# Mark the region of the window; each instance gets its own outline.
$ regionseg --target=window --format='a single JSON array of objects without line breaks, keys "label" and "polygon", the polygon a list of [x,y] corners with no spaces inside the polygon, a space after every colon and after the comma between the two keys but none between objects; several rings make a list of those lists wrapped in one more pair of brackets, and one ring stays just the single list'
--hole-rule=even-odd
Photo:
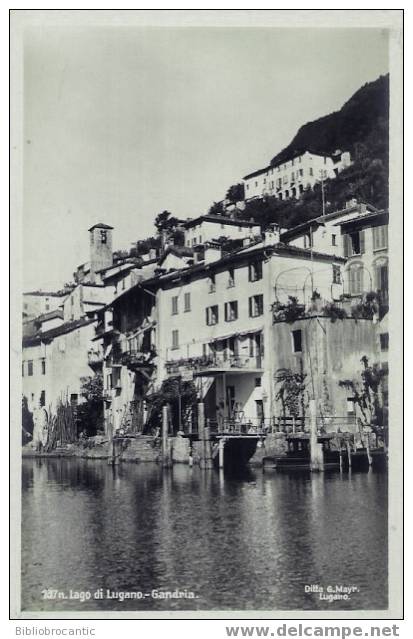
[{"label": "window", "polygon": [[213,325],[217,324],[219,320],[218,305],[216,305],[206,308],[206,324],[210,326]]},{"label": "window", "polygon": [[262,382],[261,377],[257,377],[256,379],[255,377],[255,387],[261,387],[262,384],[260,383]]},{"label": "window", "polygon": [[291,174],[291,182],[294,182],[295,180],[295,175],[293,171]]},{"label": "window", "polygon": [[264,178],[263,181],[264,184],[266,184],[266,178]]},{"label": "window", "polygon": [[228,288],[234,287],[235,285],[235,280],[234,269],[232,268],[231,267],[228,271]]},{"label": "window", "polygon": [[195,246],[196,244],[196,237],[192,238],[192,245]]},{"label": "window", "polygon": [[312,176],[313,176],[313,169],[311,166],[309,169],[309,175]]},{"label": "window", "polygon": [[24,377],[25,373],[25,361],[22,361],[22,377]]},{"label": "window", "polygon": [[389,334],[387,333],[381,333],[380,336],[380,345],[381,351],[386,351],[387,353],[389,346]]},{"label": "window", "polygon": [[42,358],[41,361],[41,374],[44,375],[46,374],[46,362],[45,358]]},{"label": "window", "polygon": [[364,230],[346,234],[345,234],[343,238],[344,242],[344,253],[345,257],[350,257],[354,255],[359,255],[365,253]]},{"label": "window", "polygon": [[303,175],[303,170],[301,167],[298,172],[300,177],[304,176]]},{"label": "window", "polygon": [[107,242],[107,231],[103,229],[101,229],[100,232],[100,239],[102,244],[106,244]]},{"label": "window", "polygon": [[202,236],[199,236],[199,244],[202,244]]},{"label": "window", "polygon": [[176,329],[172,331],[172,349],[178,349],[179,347],[179,331]]},{"label": "window", "polygon": [[246,184],[246,189],[249,190],[249,184]]},{"label": "window", "polygon": [[255,187],[258,187],[258,181],[255,181]]},{"label": "window", "polygon": [[44,407],[46,403],[46,395],[45,390],[42,390],[40,394],[40,407]]},{"label": "window", "polygon": [[386,224],[381,226],[373,227],[373,250],[384,249],[388,247],[388,227]]},{"label": "window", "polygon": [[46,312],[50,310],[50,306],[47,302],[45,305],[45,310]]},{"label": "window", "polygon": [[248,270],[249,276],[249,281],[253,282],[262,279],[262,262],[254,262],[249,264]]},{"label": "window", "polygon": [[362,293],[364,289],[363,286],[363,270],[364,270],[362,265],[355,265],[350,268],[348,272],[349,278],[349,290],[351,295],[358,295]]},{"label": "window", "polygon": [[238,319],[238,302],[236,301],[232,301],[230,302],[226,302],[225,305],[225,320],[226,322],[233,321],[237,319]]},{"label": "window", "polygon": [[33,360],[28,360],[28,376],[33,376]]},{"label": "window", "polygon": [[336,234],[332,234],[331,238],[332,244],[332,246],[337,246],[336,239]]},{"label": "window", "polygon": [[339,265],[337,265],[333,264],[332,269],[333,267],[333,284],[341,284],[341,270]]},{"label": "window", "polygon": [[388,263],[383,263],[381,264],[375,265],[375,272],[376,288],[380,295],[383,303],[387,303],[388,287]]},{"label": "window", "polygon": [[191,303],[190,296],[190,292],[186,292],[184,295],[184,312],[189,312],[191,309]]},{"label": "window", "polygon": [[77,407],[78,405],[78,394],[76,393],[72,393],[70,396],[70,404],[72,408]]},{"label": "window", "polygon": [[278,178],[277,181],[277,188],[281,188],[282,184],[282,182],[281,178]]},{"label": "window", "polygon": [[263,314],[263,296],[261,293],[260,295],[256,295],[249,298],[249,316],[251,317],[255,317],[259,316]]},{"label": "window", "polygon": [[171,300],[172,304],[172,315],[174,315],[178,314],[178,296],[173,296]]},{"label": "window", "polygon": [[28,305],[29,304],[25,303],[23,305],[24,310],[27,310],[28,309]]},{"label": "window", "polygon": [[293,352],[295,353],[302,352],[302,333],[301,329],[297,330],[292,331],[292,340]]},{"label": "window", "polygon": [[211,293],[215,292],[216,288],[215,281],[215,274],[211,274],[208,281],[208,292]]},{"label": "window", "polygon": [[347,414],[350,415],[354,415],[355,413],[355,399],[352,397],[347,397]]}]

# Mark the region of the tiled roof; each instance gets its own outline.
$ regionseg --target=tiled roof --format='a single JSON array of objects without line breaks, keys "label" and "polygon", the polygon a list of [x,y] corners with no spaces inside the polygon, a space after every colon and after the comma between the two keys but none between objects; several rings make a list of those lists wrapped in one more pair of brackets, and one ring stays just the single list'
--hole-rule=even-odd
[{"label": "tiled roof", "polygon": [[98,223],[87,229],[90,231],[91,231],[96,228],[100,228],[104,229],[113,230],[113,227],[104,223]]},{"label": "tiled roof", "polygon": [[370,213],[367,213],[343,222],[336,222],[335,226],[340,226],[346,228],[351,226],[364,224],[366,222],[370,222],[376,220],[382,220],[388,222],[389,213],[388,210],[381,210],[383,211],[378,211]]},{"label": "tiled roof", "polygon": [[248,227],[259,226],[258,222],[251,222],[246,220],[242,220],[221,215],[207,214],[187,221],[182,225],[186,228],[202,223],[204,221],[218,223],[222,224],[239,226]]},{"label": "tiled roof", "polygon": [[35,335],[33,336],[23,338],[23,347],[34,346],[44,342],[49,341],[61,335],[66,334],[95,322],[97,320],[81,318],[81,319],[67,322],[59,326]]}]

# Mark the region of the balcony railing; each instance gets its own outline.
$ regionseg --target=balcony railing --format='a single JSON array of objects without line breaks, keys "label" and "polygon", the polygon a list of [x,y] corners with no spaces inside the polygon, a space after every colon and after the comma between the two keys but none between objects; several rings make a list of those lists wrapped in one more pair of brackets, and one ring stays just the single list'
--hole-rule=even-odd
[{"label": "balcony railing", "polygon": [[180,372],[192,370],[194,373],[207,371],[220,370],[230,371],[233,370],[254,370],[261,369],[263,364],[261,355],[256,355],[252,356],[246,355],[235,355],[215,354],[215,355],[195,357],[166,362],[167,374],[179,374]]},{"label": "balcony railing", "polygon": [[103,355],[101,351],[88,351],[88,365],[92,368],[98,368],[102,366],[103,364]]},{"label": "balcony railing", "polygon": [[129,350],[121,353],[121,362],[129,368],[133,369],[140,368],[144,368],[153,365],[152,361],[154,353],[152,351],[146,352],[135,350]]}]

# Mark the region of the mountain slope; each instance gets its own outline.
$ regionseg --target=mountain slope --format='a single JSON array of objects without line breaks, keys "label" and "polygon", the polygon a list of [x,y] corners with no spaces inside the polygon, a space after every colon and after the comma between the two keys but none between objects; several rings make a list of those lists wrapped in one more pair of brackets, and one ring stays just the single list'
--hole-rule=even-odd
[{"label": "mountain slope", "polygon": [[340,110],[303,125],[299,130],[289,145],[274,157],[271,162],[272,166],[282,162],[296,154],[309,150],[325,154],[330,154],[339,149],[343,151],[350,151],[353,158],[357,158],[360,154],[360,144],[365,155],[387,162],[388,156],[388,128],[389,106],[389,75],[387,74],[363,86],[346,102]]}]

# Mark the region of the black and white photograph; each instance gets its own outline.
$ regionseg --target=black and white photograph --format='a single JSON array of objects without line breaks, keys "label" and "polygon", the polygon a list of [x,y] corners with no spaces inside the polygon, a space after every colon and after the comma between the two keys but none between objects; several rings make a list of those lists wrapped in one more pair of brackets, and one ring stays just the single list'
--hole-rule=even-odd
[{"label": "black and white photograph", "polygon": [[11,11],[11,215],[16,259],[13,343],[12,448],[14,549],[12,599],[17,618],[102,617],[131,618],[279,617],[401,618],[402,612],[402,541],[401,292],[402,184],[402,10],[86,11]]}]

